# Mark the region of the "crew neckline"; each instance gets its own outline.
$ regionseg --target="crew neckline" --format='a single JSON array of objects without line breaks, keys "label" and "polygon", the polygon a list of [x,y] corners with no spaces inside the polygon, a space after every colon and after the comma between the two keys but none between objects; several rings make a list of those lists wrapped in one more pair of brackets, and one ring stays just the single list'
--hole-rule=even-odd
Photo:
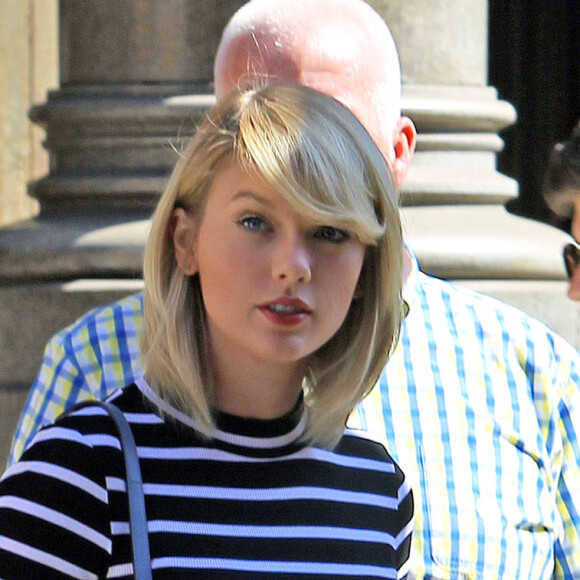
[{"label": "crew neckline", "polygon": [[265,419],[246,417],[236,415],[216,410],[213,411],[213,415],[216,425],[220,430],[235,434],[242,434],[255,437],[275,437],[289,433],[298,426],[304,414],[304,407],[303,394],[301,393],[294,407],[289,412],[282,416],[272,419]]},{"label": "crew neckline", "polygon": [[[270,449],[286,447],[297,443],[302,437],[306,429],[307,413],[302,393],[294,407],[289,413],[271,420],[242,417],[214,410],[214,416],[216,427],[210,434],[210,438],[241,447],[257,449]],[[144,377],[136,379],[135,383],[142,395],[163,412],[179,422],[201,432],[198,423],[160,398],[150,386]]]}]

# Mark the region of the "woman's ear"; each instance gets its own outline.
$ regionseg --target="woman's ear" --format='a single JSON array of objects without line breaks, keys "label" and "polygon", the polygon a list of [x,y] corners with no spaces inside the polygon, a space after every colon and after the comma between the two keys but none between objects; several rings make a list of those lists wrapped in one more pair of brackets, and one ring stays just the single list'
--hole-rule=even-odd
[{"label": "woman's ear", "polygon": [[198,272],[198,265],[195,253],[195,239],[196,227],[195,220],[182,208],[177,208],[173,210],[170,222],[170,226],[177,266],[181,273],[186,276],[191,276]]}]

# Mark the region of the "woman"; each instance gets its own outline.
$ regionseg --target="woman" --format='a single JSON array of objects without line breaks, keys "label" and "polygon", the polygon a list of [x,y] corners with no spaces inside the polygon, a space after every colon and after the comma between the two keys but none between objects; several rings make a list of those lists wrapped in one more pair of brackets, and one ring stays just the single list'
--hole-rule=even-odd
[{"label": "woman", "polygon": [[[335,100],[303,87],[282,85],[230,95],[212,110],[179,161],[154,214],[144,260],[146,330],[143,339],[145,378],[110,398],[128,417],[140,453],[154,578],[201,578],[406,577],[413,509],[410,487],[384,448],[365,434],[344,429],[348,414],[373,386],[396,340],[402,314],[402,238],[392,183],[383,157],[357,119]],[[4,474],[0,488],[0,578],[30,577],[129,578],[132,574],[122,456],[108,418],[98,408],[89,408],[60,420],[39,433],[21,459]]]},{"label": "woman", "polygon": [[[580,239],[580,124],[577,124],[567,140],[554,146],[548,165],[544,186],[544,197],[547,204],[557,217],[559,221],[557,225],[570,232],[578,243]],[[580,248],[572,243],[565,246],[563,251],[564,261],[569,282],[568,296],[571,300],[580,301],[580,269],[577,267],[580,259]]]}]

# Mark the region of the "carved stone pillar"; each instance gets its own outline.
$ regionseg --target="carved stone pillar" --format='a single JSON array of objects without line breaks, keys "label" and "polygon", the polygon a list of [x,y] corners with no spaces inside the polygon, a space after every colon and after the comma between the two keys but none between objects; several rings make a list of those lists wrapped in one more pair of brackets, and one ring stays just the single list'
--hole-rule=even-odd
[{"label": "carved stone pillar", "polygon": [[443,2],[426,2],[422,0],[370,0],[371,4],[388,22],[399,48],[403,77],[403,109],[416,123],[419,135],[417,149],[411,171],[402,191],[403,217],[408,241],[417,254],[424,270],[437,276],[454,280],[510,302],[546,322],[571,341],[580,347],[580,307],[565,297],[566,286],[561,249],[570,239],[558,230],[533,221],[513,216],[505,210],[504,203],[517,195],[517,183],[496,171],[496,156],[504,145],[498,133],[516,120],[516,112],[510,104],[497,98],[495,89],[487,85],[488,23],[488,0],[447,0]]},{"label": "carved stone pillar", "polygon": [[[45,104],[31,109],[30,118],[45,128],[50,162],[49,174],[29,185],[29,191],[41,204],[38,218],[0,229],[0,386],[0,407],[5,408],[7,401],[21,401],[10,408],[19,410],[41,362],[44,344],[52,334],[94,306],[104,304],[140,288],[141,258],[151,209],[177,159],[182,141],[191,135],[199,114],[213,102],[212,87],[213,59],[224,25],[244,0],[121,0],[109,3],[96,0],[63,0],[59,1],[60,54],[60,88],[50,94]],[[3,418],[0,439],[0,462],[4,458],[19,411],[13,411],[13,416]]]},{"label": "carved stone pillar", "polygon": [[213,102],[212,83],[213,58],[223,27],[231,15],[244,1],[217,3],[212,0],[169,0],[164,2],[133,0],[105,3],[98,0],[60,0],[60,90],[51,93],[46,104],[32,109],[30,119],[46,128],[46,146],[51,158],[49,175],[29,185],[30,194],[41,202],[40,219],[0,233],[0,248],[4,248],[1,274],[4,278],[59,279],[138,277],[147,218],[178,156],[183,140],[190,136],[201,112]]}]

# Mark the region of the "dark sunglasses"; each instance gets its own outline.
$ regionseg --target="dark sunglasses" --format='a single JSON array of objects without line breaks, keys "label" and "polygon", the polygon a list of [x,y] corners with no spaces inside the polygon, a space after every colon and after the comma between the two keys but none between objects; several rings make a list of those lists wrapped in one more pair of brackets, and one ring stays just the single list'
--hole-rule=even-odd
[{"label": "dark sunglasses", "polygon": [[580,248],[574,244],[567,244],[563,250],[563,257],[566,270],[569,279],[571,279],[574,274],[575,270],[578,266],[580,262]]}]

